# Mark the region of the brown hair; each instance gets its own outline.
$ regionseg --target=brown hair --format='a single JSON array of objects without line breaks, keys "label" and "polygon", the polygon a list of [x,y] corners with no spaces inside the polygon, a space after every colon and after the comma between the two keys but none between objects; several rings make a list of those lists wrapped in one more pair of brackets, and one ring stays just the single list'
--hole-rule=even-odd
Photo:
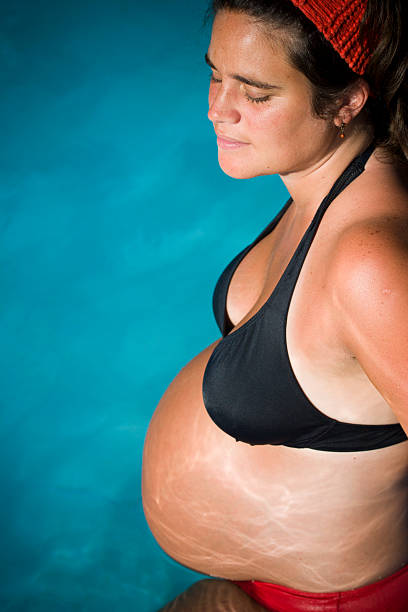
[{"label": "brown hair", "polygon": [[[375,50],[363,76],[369,85],[372,93],[363,110],[369,123],[373,126],[377,146],[381,146],[392,159],[408,162],[408,97],[406,75],[408,62],[405,39],[408,31],[407,0],[368,0],[360,34],[374,43]],[[206,14],[206,21],[222,9],[245,13],[267,29],[282,30],[286,35],[289,43],[287,47],[288,58],[292,65],[307,77],[312,87],[312,107],[316,116],[328,119],[336,116],[343,99],[361,77],[352,71],[346,63],[317,29],[290,0],[212,0]]]}]

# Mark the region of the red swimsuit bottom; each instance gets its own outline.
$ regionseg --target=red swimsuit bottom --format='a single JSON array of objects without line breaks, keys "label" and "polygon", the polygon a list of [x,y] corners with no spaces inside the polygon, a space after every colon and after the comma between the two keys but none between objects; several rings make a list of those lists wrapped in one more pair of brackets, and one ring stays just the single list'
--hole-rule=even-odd
[{"label": "red swimsuit bottom", "polygon": [[255,581],[232,581],[254,600],[269,610],[275,612],[408,612],[408,564],[402,569],[387,577],[369,585],[341,592],[316,593],[306,592],[265,582]]}]

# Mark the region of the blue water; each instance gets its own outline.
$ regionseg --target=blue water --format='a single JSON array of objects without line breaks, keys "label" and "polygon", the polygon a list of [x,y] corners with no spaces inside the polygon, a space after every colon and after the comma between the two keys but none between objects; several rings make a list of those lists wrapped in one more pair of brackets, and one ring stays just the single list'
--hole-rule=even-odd
[{"label": "blue water", "polygon": [[218,167],[214,134],[206,117],[208,70],[203,60],[210,34],[201,24],[207,1],[138,3],[134,0],[18,0],[0,4],[1,111],[0,262],[1,397],[0,410],[0,609],[5,612],[72,612],[154,612],[201,576],[173,562],[157,546],[146,525],[141,504],[140,479],[143,442],[149,420],[162,393],[181,367],[218,335],[211,311],[211,292],[222,267],[267,224],[287,195],[277,176],[238,182],[224,175]]}]

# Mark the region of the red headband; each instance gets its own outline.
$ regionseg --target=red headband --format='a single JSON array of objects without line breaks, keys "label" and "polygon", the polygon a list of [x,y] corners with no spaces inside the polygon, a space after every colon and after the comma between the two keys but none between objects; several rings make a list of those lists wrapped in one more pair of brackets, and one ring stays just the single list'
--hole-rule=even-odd
[{"label": "red headband", "polygon": [[372,53],[366,41],[361,42],[359,38],[359,30],[368,0],[291,0],[317,28],[346,62],[352,70],[358,74],[363,75]]}]

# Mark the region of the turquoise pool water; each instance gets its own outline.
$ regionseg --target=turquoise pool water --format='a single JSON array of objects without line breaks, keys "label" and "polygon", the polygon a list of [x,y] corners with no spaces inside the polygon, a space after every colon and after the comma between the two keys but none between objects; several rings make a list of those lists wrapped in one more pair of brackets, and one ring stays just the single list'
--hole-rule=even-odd
[{"label": "turquoise pool water", "polygon": [[208,70],[203,61],[210,33],[201,24],[207,1],[139,3],[131,0],[17,1],[0,5],[0,52],[2,61],[0,199],[1,359],[0,463],[2,500],[0,506],[0,609],[5,612],[135,612],[153,612],[201,576],[171,561],[157,546],[145,523],[140,496],[141,457],[145,433],[154,408],[169,382],[190,358],[219,335],[211,311],[211,291],[223,266],[267,224],[287,195],[277,176],[236,182],[219,171],[213,130],[206,117]]}]

